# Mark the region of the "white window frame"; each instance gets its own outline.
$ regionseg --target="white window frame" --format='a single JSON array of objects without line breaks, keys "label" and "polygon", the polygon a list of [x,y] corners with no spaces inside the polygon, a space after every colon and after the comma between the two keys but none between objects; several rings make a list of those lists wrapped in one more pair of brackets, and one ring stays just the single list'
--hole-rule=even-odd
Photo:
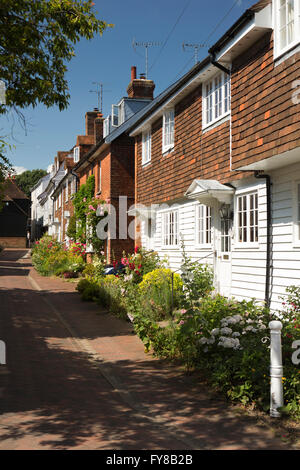
[{"label": "white window frame", "polygon": [[197,246],[200,248],[212,248],[213,235],[212,224],[213,211],[212,207],[201,204],[197,204],[195,207],[196,216],[195,217],[196,222],[195,226],[196,232],[195,237]]},{"label": "white window frame", "polygon": [[65,186],[65,202],[69,201],[68,200],[68,181]]},{"label": "white window frame", "polygon": [[108,134],[109,136],[110,130],[110,116],[108,116],[108,117],[104,119],[103,126],[103,135],[104,139]]},{"label": "white window frame", "polygon": [[111,123],[112,127],[118,127],[120,123],[120,118],[119,105],[117,105],[113,104],[112,107],[111,119]]},{"label": "white window frame", "polygon": [[166,110],[163,115],[162,138],[162,152],[165,153],[169,151],[174,148],[175,136],[175,109],[173,108],[169,108],[171,109]]},{"label": "white window frame", "polygon": [[119,105],[119,120],[118,118],[119,125],[123,124],[125,121],[125,104],[123,100]]},{"label": "white window frame", "polygon": [[161,232],[162,236],[162,247],[165,249],[170,249],[174,248],[178,249],[180,241],[179,238],[179,210],[175,209],[161,212],[161,220],[162,228]]},{"label": "white window frame", "polygon": [[221,71],[203,84],[203,97],[202,104],[203,102],[202,123],[203,130],[204,129],[214,124],[230,114],[231,108],[231,83],[229,75]]},{"label": "white window frame", "polygon": [[61,206],[62,200],[62,194],[60,191],[58,198],[58,208],[62,207]]},{"label": "white window frame", "polygon": [[[236,247],[245,247],[254,248],[259,247],[259,213],[258,194],[258,190],[251,190],[253,191],[242,192],[236,195]],[[254,205],[251,210],[251,198],[254,197]],[[240,240],[240,229],[242,232],[242,240]],[[255,235],[252,237],[252,232]],[[253,217],[253,212],[254,214],[254,220]],[[252,241],[251,238],[254,238]]]},{"label": "white window frame", "polygon": [[79,162],[80,158],[80,147],[78,146],[76,147],[74,147],[73,154],[74,161],[75,163]]},{"label": "white window frame", "polygon": [[[273,20],[274,24],[274,55],[275,59],[283,55],[298,44],[300,43],[300,0],[294,0],[294,39],[288,42],[288,37],[286,37],[286,45],[283,47],[281,47],[280,42],[281,41],[280,36],[281,25],[280,22],[280,11],[282,7],[281,2],[282,0],[274,0],[274,16]],[[286,15],[285,27],[286,29],[286,36],[288,33],[288,19]],[[285,7],[290,1],[292,0],[285,0]],[[286,13],[287,16],[287,10]]]},{"label": "white window frame", "polygon": [[102,187],[102,167],[101,163],[102,163],[100,159],[98,167],[98,193],[101,193]]},{"label": "white window frame", "polygon": [[142,132],[142,165],[145,165],[151,162],[151,128],[150,128]]}]

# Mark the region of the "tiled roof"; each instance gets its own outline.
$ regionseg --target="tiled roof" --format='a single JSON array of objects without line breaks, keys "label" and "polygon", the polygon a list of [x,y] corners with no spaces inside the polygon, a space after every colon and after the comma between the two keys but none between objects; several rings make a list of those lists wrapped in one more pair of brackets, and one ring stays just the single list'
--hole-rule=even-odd
[{"label": "tiled roof", "polygon": [[7,178],[3,184],[3,186],[4,200],[23,199],[29,199],[25,194],[16,184],[13,179],[9,178]]}]

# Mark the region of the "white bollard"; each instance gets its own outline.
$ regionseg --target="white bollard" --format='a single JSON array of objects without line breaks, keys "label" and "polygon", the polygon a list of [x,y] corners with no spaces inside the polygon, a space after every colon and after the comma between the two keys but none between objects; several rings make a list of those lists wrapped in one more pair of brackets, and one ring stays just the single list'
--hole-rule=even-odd
[{"label": "white bollard", "polygon": [[4,342],[5,341],[0,340],[0,364],[6,364],[6,346]]},{"label": "white bollard", "polygon": [[270,333],[270,375],[271,379],[270,394],[270,417],[280,417],[281,415],[278,408],[283,406],[283,385],[282,381],[283,373],[282,359],[281,338],[282,323],[279,321],[272,321],[269,323]]}]

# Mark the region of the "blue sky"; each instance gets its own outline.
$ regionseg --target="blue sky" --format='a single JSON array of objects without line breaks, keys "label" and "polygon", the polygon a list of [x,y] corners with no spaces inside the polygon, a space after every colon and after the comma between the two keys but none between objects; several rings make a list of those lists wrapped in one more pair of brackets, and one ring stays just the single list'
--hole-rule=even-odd
[{"label": "blue sky", "polygon": [[[137,74],[145,72],[145,47],[132,47],[133,39],[137,42],[158,42],[162,45],[149,48],[149,71],[148,78],[156,82],[155,97],[194,65],[194,49],[188,47],[184,52],[182,43],[199,44],[206,42],[211,46],[228,29],[255,0],[119,0],[94,0],[96,9],[99,18],[114,24],[114,28],[106,30],[103,35],[90,41],[82,40],[76,47],[76,56],[68,65],[67,79],[71,96],[69,108],[61,113],[56,107],[48,109],[43,106],[27,109],[24,113],[27,125],[26,134],[14,116],[1,117],[1,134],[10,135],[13,128],[13,136],[9,141],[15,146],[8,155],[14,166],[28,169],[47,168],[59,150],[69,150],[75,143],[77,134],[85,134],[84,119],[85,112],[97,106],[97,95],[89,91],[97,89],[93,82],[103,82],[103,116],[110,114],[111,104],[117,103],[122,96],[126,96],[126,90],[130,80],[130,70],[132,65],[137,66]],[[199,51],[199,61],[207,55],[207,46]]]}]

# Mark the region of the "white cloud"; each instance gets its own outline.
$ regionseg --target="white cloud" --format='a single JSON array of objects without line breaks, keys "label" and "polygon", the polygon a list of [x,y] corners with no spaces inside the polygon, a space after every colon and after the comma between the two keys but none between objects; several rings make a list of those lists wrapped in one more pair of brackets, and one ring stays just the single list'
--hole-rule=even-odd
[{"label": "white cloud", "polygon": [[28,170],[24,167],[20,166],[13,166],[13,169],[16,175],[22,174],[24,172]]}]

